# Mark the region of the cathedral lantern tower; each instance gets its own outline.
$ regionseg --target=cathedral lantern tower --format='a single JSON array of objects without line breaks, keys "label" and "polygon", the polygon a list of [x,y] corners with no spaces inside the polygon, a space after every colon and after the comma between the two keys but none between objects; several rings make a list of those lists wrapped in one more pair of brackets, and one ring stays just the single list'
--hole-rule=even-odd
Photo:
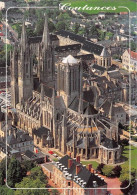
[{"label": "cathedral lantern tower", "polygon": [[57,91],[58,95],[63,97],[64,102],[67,108],[76,97],[79,98],[82,92],[82,72],[83,74],[82,66],[79,60],[75,59],[73,56],[69,55],[68,57],[64,58],[62,62],[58,64],[57,70],[58,68],[57,77]]},{"label": "cathedral lantern tower", "polygon": [[21,38],[20,44],[20,48],[18,60],[18,80],[19,98],[19,103],[21,103],[23,101],[21,100],[25,101],[32,95],[33,77],[33,69],[30,57],[30,48],[28,42],[25,26],[25,22],[23,22]]}]

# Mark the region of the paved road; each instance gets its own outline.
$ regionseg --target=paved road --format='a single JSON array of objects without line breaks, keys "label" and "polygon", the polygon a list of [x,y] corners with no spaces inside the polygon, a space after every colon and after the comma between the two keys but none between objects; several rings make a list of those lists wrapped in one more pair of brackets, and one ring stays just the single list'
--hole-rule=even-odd
[{"label": "paved road", "polygon": [[137,147],[137,142],[131,141],[129,141],[129,144],[134,146]]}]

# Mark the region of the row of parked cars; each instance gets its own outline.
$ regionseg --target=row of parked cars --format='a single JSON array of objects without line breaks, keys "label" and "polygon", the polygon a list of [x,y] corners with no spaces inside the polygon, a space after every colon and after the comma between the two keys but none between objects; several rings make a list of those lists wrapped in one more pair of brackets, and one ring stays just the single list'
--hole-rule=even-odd
[{"label": "row of parked cars", "polygon": [[47,152],[50,152],[48,153],[52,155],[59,160],[62,158],[60,157],[52,151],[51,150]]}]

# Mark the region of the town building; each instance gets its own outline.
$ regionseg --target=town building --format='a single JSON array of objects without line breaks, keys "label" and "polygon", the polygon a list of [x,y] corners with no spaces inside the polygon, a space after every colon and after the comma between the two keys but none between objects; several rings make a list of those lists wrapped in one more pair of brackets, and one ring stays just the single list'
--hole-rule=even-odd
[{"label": "town building", "polygon": [[137,52],[131,51],[129,49],[125,51],[122,56],[122,60],[123,68],[124,68],[129,71],[134,72],[135,71],[136,73],[137,69]]},{"label": "town building", "polygon": [[10,7],[14,6],[15,5],[15,1],[13,0],[3,0],[5,1],[0,1],[0,10],[7,9]]},{"label": "town building", "polygon": [[53,177],[52,177],[55,184],[60,188],[64,188],[64,190],[62,190],[64,195],[74,195],[79,194],[83,195],[87,194],[98,195],[105,195],[107,192],[107,184],[102,177],[97,174],[92,172],[91,171],[92,166],[90,163],[88,166],[88,168],[87,168],[80,163],[80,156],[78,156],[74,159],[73,159],[69,156],[67,155],[63,157],[57,162],[56,163],[54,167],[53,165]]}]

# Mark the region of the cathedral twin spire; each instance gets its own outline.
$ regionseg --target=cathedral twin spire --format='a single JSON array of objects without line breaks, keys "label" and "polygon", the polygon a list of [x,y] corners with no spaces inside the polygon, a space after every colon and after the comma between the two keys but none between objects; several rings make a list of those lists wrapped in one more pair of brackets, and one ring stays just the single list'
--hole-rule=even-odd
[{"label": "cathedral twin spire", "polygon": [[26,47],[26,46],[28,42],[27,34],[25,25],[25,21],[23,21],[22,30],[21,36],[21,40],[20,44],[21,42],[21,46],[23,50],[24,52]]},{"label": "cathedral twin spire", "polygon": [[47,16],[46,14],[45,19],[44,28],[42,40],[42,44],[45,50],[46,49],[47,49],[50,44],[50,37],[49,33],[48,22]]},{"label": "cathedral twin spire", "polygon": [[[44,29],[42,39],[42,44],[45,50],[46,49],[47,49],[50,44],[50,37],[49,33],[48,22],[47,15],[45,16]],[[28,39],[25,25],[25,21],[23,21],[22,30],[21,37],[21,41],[20,41],[23,51],[25,51],[26,46],[28,42]]]}]

